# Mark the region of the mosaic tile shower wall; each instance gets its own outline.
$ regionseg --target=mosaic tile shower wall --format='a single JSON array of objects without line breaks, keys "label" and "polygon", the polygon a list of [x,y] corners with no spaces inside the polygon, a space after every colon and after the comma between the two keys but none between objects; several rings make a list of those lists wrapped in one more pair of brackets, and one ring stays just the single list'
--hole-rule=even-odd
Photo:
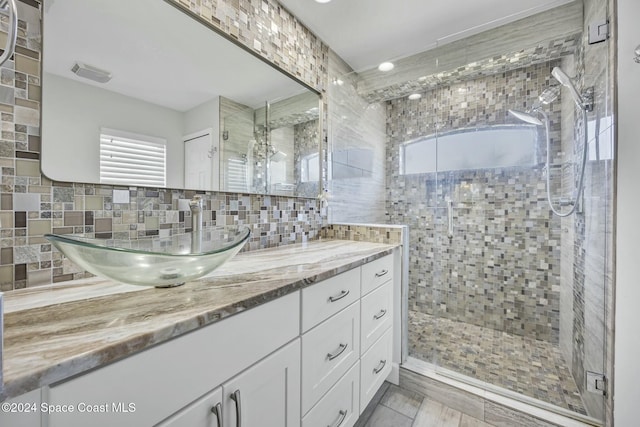
[{"label": "mosaic tile shower wall", "polygon": [[[40,66],[41,50],[40,3],[32,0],[20,0],[18,4],[19,22],[18,45],[14,59],[2,67],[0,77],[0,111],[2,122],[2,138],[0,142],[0,168],[2,176],[0,187],[0,291],[5,291],[83,277],[87,274],[61,257],[42,236],[46,233],[89,232],[104,236],[136,236],[159,235],[190,228],[190,213],[180,201],[194,196],[191,191],[150,188],[135,188],[53,182],[40,174]],[[263,55],[269,54],[292,73],[314,87],[322,87],[326,77],[326,47],[275,2],[243,2],[218,0],[211,10],[235,17],[246,26],[241,35],[236,25],[225,27],[230,21],[222,19],[223,25],[234,37],[254,44],[250,46]],[[248,224],[252,229],[253,235],[245,250],[274,246],[318,238],[323,221],[315,199],[224,193],[207,193],[204,217],[208,225]],[[283,42],[266,43],[275,30]],[[114,203],[114,197],[128,197],[128,203]],[[203,11],[208,7],[199,3],[193,6]]]},{"label": "mosaic tile shower wall", "polygon": [[[399,149],[402,142],[448,130],[518,122],[506,116],[508,108],[526,109],[528,103],[552,83],[550,71],[557,62],[551,61],[466,82],[448,85],[426,93],[418,102],[403,98],[390,101],[387,108],[387,127],[390,140],[387,153],[387,209],[390,223],[408,224],[410,231],[410,309],[532,338],[558,343],[559,335],[560,220],[551,216],[546,204],[546,196],[542,170],[545,153],[543,132],[539,132],[534,166],[452,171],[440,173],[400,175]],[[560,139],[560,107],[558,102],[550,111],[552,142]],[[454,237],[447,238],[447,213],[445,200],[453,201]],[[557,148],[551,156],[555,159],[561,154]]]}]

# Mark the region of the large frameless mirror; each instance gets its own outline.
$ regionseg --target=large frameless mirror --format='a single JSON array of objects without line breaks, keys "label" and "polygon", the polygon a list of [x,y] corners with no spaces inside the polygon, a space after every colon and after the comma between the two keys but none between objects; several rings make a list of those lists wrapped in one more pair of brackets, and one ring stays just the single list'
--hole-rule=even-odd
[{"label": "large frameless mirror", "polygon": [[42,171],[52,180],[130,186],[177,188],[312,197],[318,194],[319,93],[286,75],[168,2],[153,0],[88,2],[81,0],[56,0],[44,4],[43,39]]}]

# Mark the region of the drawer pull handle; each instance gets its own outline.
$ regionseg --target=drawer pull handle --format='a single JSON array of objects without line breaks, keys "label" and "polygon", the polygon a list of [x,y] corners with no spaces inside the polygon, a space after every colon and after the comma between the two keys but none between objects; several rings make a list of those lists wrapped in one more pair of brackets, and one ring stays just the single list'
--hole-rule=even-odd
[{"label": "drawer pull handle", "polygon": [[346,349],[347,348],[347,344],[343,344],[341,343],[336,353],[335,354],[329,353],[327,354],[327,358],[328,360],[332,360],[336,358],[342,354]]},{"label": "drawer pull handle", "polygon": [[217,403],[216,405],[211,408],[211,412],[215,414],[216,415],[217,423],[218,427],[223,427],[222,408],[221,403]]},{"label": "drawer pull handle", "polygon": [[241,399],[240,390],[237,390],[229,396],[235,402],[236,410],[236,427],[242,427],[241,416],[242,411],[241,406]]},{"label": "drawer pull handle", "polygon": [[[346,417],[347,413],[347,411],[345,410],[340,410],[339,412],[339,416],[335,423],[333,425],[334,427],[338,427],[342,424]],[[332,427],[332,425],[328,425],[327,427]]]},{"label": "drawer pull handle", "polygon": [[348,290],[342,290],[340,294],[336,296],[330,296],[328,300],[330,301],[328,302],[335,302],[345,297],[349,294],[350,291]]},{"label": "drawer pull handle", "polygon": [[386,315],[387,311],[386,309],[381,309],[381,311],[377,314],[373,316],[375,320],[377,320],[381,318]]},{"label": "drawer pull handle", "polygon": [[383,270],[377,273],[375,273],[375,277],[381,277],[387,274],[389,271],[385,269],[383,269]]},{"label": "drawer pull handle", "polygon": [[374,374],[377,374],[381,372],[384,368],[386,364],[386,360],[381,360],[379,365],[378,366],[378,367],[373,369]]}]

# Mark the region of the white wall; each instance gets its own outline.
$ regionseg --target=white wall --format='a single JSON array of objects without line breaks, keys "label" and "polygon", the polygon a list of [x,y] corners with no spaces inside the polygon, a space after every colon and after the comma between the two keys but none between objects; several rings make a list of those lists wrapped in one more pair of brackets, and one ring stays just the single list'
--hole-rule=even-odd
[{"label": "white wall", "polygon": [[83,84],[51,74],[45,74],[42,87],[43,93],[42,130],[42,171],[49,178],[60,181],[99,183],[99,130],[103,127],[163,138],[167,140],[167,188],[182,188],[184,180],[183,127],[183,113],[119,94],[100,88]]},{"label": "white wall", "polygon": [[618,121],[617,184],[616,279],[615,350],[614,401],[614,415],[615,425],[621,427],[638,425],[640,417],[640,309],[640,268],[639,264],[640,258],[638,247],[640,243],[640,169],[640,64],[635,63],[633,59],[634,48],[640,44],[640,2],[636,0],[618,0],[617,18],[618,22],[618,103],[617,107]]},{"label": "white wall", "polygon": [[219,144],[219,136],[220,132],[219,125],[220,103],[220,98],[217,96],[211,100],[200,105],[184,113],[184,124],[183,133],[186,135],[201,131],[205,129],[212,128],[214,139]]}]

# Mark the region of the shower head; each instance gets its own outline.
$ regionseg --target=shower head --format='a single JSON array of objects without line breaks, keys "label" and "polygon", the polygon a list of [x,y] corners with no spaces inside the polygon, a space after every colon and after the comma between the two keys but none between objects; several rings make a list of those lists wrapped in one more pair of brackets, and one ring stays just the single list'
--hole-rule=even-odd
[{"label": "shower head", "polygon": [[547,105],[556,100],[560,94],[560,86],[551,86],[546,89],[539,95],[538,99],[541,104]]},{"label": "shower head", "polygon": [[585,105],[582,97],[577,90],[570,77],[563,71],[558,67],[554,67],[552,71],[553,77],[564,86],[568,88],[575,102],[581,109],[585,109]]},{"label": "shower head", "polygon": [[287,155],[287,154],[281,151],[276,151],[275,153],[271,154],[270,159],[271,161],[275,162],[279,162],[286,159]]},{"label": "shower head", "polygon": [[516,110],[509,109],[509,113],[513,115],[515,117],[525,122],[535,125],[540,126],[544,124],[538,119],[529,113]]}]

